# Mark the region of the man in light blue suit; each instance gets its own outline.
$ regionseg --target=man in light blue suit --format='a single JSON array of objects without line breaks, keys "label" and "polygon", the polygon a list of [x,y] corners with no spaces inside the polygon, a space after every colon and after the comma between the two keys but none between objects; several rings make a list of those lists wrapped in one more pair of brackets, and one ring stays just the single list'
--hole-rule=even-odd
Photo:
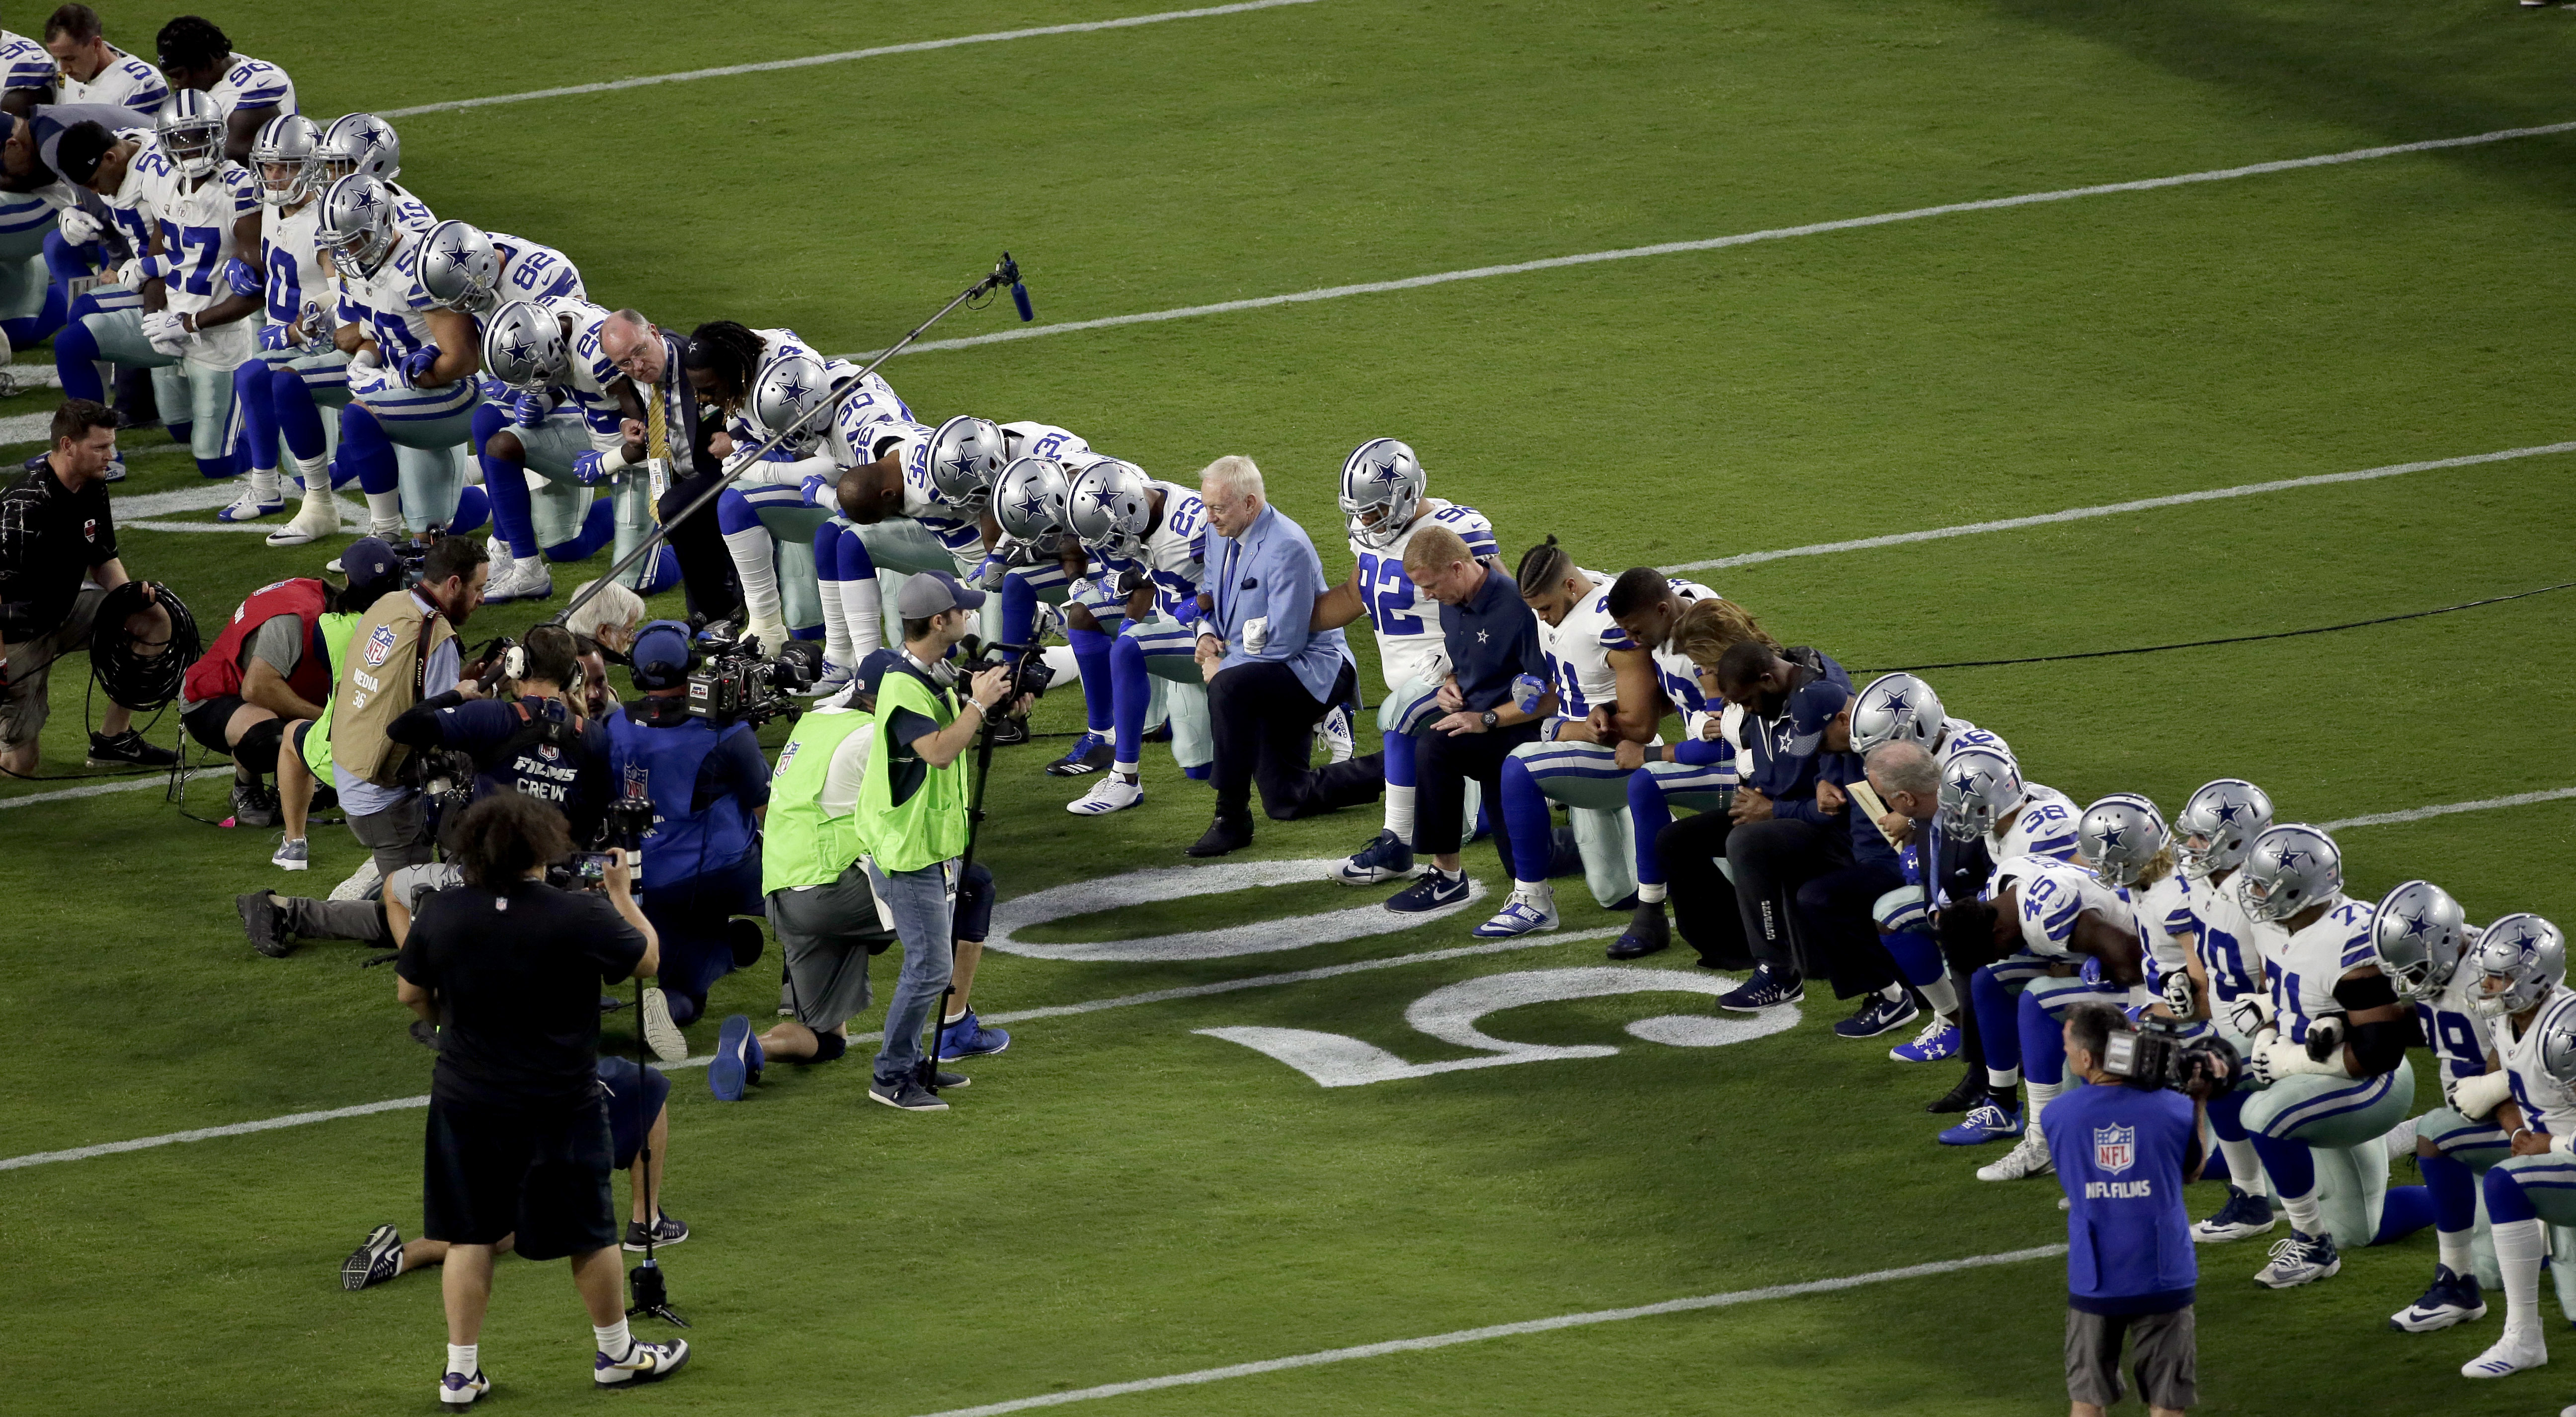
[{"label": "man in light blue suit", "polygon": [[1261,472],[1249,457],[1224,456],[1200,475],[1210,529],[1196,658],[1208,684],[1215,757],[1211,778],[1217,799],[1213,824],[1186,853],[1195,857],[1221,856],[1251,843],[1250,790],[1257,780],[1267,816],[1285,821],[1373,801],[1382,789],[1382,758],[1375,753],[1318,769],[1310,767],[1312,730],[1328,709],[1352,696],[1356,672],[1340,628],[1310,629],[1314,601],[1329,588],[1313,544],[1302,528],[1267,504]]}]

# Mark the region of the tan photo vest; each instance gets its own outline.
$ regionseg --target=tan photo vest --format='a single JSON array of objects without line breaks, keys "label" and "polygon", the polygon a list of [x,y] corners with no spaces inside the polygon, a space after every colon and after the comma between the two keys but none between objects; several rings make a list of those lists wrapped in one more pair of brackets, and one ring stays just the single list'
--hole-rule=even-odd
[{"label": "tan photo vest", "polygon": [[387,737],[392,720],[427,697],[424,679],[428,660],[439,646],[454,638],[454,630],[438,611],[424,612],[412,592],[383,595],[361,618],[351,633],[337,686],[330,731],[333,762],[355,776],[386,787],[398,785],[398,773],[410,750]]}]

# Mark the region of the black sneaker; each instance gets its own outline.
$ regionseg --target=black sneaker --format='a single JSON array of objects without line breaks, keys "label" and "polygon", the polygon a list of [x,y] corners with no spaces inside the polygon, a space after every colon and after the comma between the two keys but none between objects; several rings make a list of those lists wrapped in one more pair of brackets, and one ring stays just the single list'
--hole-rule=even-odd
[{"label": "black sneaker", "polygon": [[243,923],[248,939],[259,953],[270,958],[285,958],[295,949],[284,929],[283,912],[268,891],[263,890],[237,895],[237,911]]},{"label": "black sneaker", "polygon": [[395,1225],[385,1224],[375,1228],[365,1243],[344,1260],[341,1273],[344,1290],[355,1291],[390,1280],[400,1272],[403,1242]]},{"label": "black sneaker", "polygon": [[1835,1025],[1834,1032],[1841,1037],[1851,1039],[1870,1038],[1903,1026],[1916,1018],[1921,1011],[1911,998],[1903,995],[1892,1001],[1874,993],[1865,997],[1860,1007],[1847,1019]]},{"label": "black sneaker", "polygon": [[1670,943],[1669,927],[1661,902],[1638,904],[1634,910],[1630,926],[1605,952],[1611,960],[1626,960],[1639,958],[1667,949]]},{"label": "black sneaker", "polygon": [[1800,1002],[1803,998],[1803,982],[1798,976],[1775,974],[1767,964],[1757,968],[1745,984],[1718,998],[1720,1007],[1739,1012],[1757,1012],[1770,1008]]},{"label": "black sneaker", "polygon": [[[656,1250],[683,1242],[689,1238],[690,1231],[686,1223],[664,1212],[659,1216],[651,1237],[651,1244]],[[622,1247],[626,1250],[641,1253],[647,1249],[645,1228],[641,1223],[630,1222],[625,1230]]]},{"label": "black sneaker", "polygon": [[276,794],[263,788],[259,784],[237,782],[231,795],[232,815],[237,826],[263,828],[279,825],[280,807]]},{"label": "black sneaker", "polygon": [[996,746],[1014,746],[1028,743],[1033,736],[1025,718],[1006,717],[991,726],[992,740]]},{"label": "black sneaker", "polygon": [[112,737],[96,733],[90,734],[87,765],[93,767],[129,767],[166,768],[175,764],[179,758],[174,751],[147,743],[138,731],[130,729]]},{"label": "black sneaker", "polygon": [[1384,902],[1387,910],[1400,913],[1420,913],[1463,904],[1469,899],[1471,891],[1470,881],[1462,870],[1454,874],[1445,873],[1434,867],[1409,886]]},{"label": "black sneaker", "polygon": [[872,1083],[868,1095],[871,1100],[897,1109],[921,1112],[948,1110],[947,1103],[914,1080],[907,1078],[898,1084]]}]

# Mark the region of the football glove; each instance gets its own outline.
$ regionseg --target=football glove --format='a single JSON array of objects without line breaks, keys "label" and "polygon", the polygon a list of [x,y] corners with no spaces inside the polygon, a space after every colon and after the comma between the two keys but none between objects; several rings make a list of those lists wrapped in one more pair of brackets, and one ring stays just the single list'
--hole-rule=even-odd
[{"label": "football glove", "polygon": [[1538,675],[1524,673],[1513,679],[1511,687],[1512,701],[1523,714],[1534,714],[1550,688],[1547,680]]},{"label": "football glove", "polygon": [[2498,1105],[2511,1098],[2510,1074],[2500,1070],[2457,1081],[2452,1086],[2451,1105],[2465,1117],[2474,1119],[2490,1115]]},{"label": "football glove", "polygon": [[294,327],[285,323],[270,323],[260,326],[257,332],[257,346],[265,351],[281,352],[299,350],[302,346],[292,333]]},{"label": "football glove", "polygon": [[1123,597],[1132,595],[1152,585],[1151,577],[1144,571],[1137,569],[1119,571],[1116,583],[1117,593]]},{"label": "football glove", "polygon": [[441,352],[436,344],[427,344],[414,351],[401,362],[400,371],[405,382],[417,388],[431,374]]},{"label": "football glove", "polygon": [[191,337],[183,322],[182,313],[164,310],[143,313],[141,317],[142,332],[155,350],[161,354],[175,356],[183,353]]},{"label": "football glove", "polygon": [[255,297],[262,293],[265,286],[264,275],[261,269],[238,257],[226,261],[222,274],[229,289],[238,296]]},{"label": "football glove", "polygon": [[2188,970],[2177,969],[2166,975],[2163,981],[2163,999],[2168,1011],[2178,1019],[2189,1019],[2196,1015],[2198,1000]]},{"label": "football glove", "polygon": [[553,408],[553,400],[542,391],[516,393],[508,399],[508,406],[514,425],[521,428],[534,428],[543,423]]},{"label": "football glove", "polygon": [[363,353],[351,360],[348,370],[348,386],[352,398],[363,399],[375,396],[396,385],[393,372],[384,368],[372,358]]},{"label": "football glove", "polygon": [[166,256],[147,255],[131,258],[117,269],[116,280],[130,289],[139,290],[151,281],[167,279],[174,269],[174,263]]},{"label": "football glove", "polygon": [[971,576],[971,580],[987,592],[999,592],[1003,587],[1005,578],[1010,568],[1008,560],[1000,554],[987,554],[976,567]]},{"label": "football glove", "polygon": [[2268,997],[2259,993],[2249,993],[2239,997],[2229,1005],[2228,1016],[2231,1027],[2238,1033],[2251,1039],[2273,1028],[2274,1009]]},{"label": "football glove", "polygon": [[576,455],[572,464],[572,472],[577,483],[585,487],[594,486],[601,482],[611,471],[606,464],[606,454],[597,450],[586,450]]},{"label": "football glove", "polygon": [[2305,1045],[2276,1038],[2255,1048],[2250,1059],[2250,1070],[2259,1083],[2269,1085],[2289,1076],[2304,1074],[2327,1074],[2342,1076],[2344,1071],[2339,1062],[2330,1064],[2310,1057]]},{"label": "football glove", "polygon": [[2311,1058],[2322,1062],[2333,1060],[2340,1054],[2345,1039],[2346,1021],[2342,1016],[2327,1016],[2312,1026],[2305,1041],[2305,1046]]},{"label": "football glove", "polygon": [[305,332],[303,346],[307,351],[317,353],[329,351],[334,348],[335,325],[326,315],[319,302],[307,300],[296,322]]},{"label": "football glove", "polygon": [[57,230],[68,245],[88,245],[96,242],[104,230],[102,223],[88,212],[77,207],[67,207],[60,211],[57,218]]}]

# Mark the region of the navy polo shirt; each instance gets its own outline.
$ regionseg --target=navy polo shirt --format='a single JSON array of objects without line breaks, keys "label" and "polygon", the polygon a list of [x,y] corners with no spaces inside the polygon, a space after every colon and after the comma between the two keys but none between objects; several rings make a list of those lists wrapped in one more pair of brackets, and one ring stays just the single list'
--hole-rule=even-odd
[{"label": "navy polo shirt", "polygon": [[1464,606],[1440,604],[1439,613],[1450,664],[1467,708],[1474,711],[1497,709],[1512,699],[1512,683],[1521,674],[1547,675],[1536,615],[1522,598],[1512,577],[1488,566],[1481,585]]}]

